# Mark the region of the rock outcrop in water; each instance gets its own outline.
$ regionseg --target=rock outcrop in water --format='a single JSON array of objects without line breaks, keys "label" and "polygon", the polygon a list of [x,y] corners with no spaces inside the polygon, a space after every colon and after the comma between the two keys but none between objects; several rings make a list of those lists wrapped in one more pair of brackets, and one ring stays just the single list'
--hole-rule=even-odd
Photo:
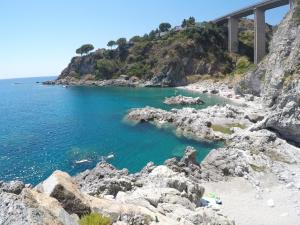
[{"label": "rock outcrop in water", "polygon": [[179,96],[176,96],[168,98],[165,99],[164,103],[168,105],[195,105],[204,104],[200,97],[194,97],[196,98],[183,96],[181,95],[177,95]]},{"label": "rock outcrop in water", "polygon": [[174,109],[169,111],[148,107],[138,109],[134,109],[126,115],[126,120],[132,121],[136,123],[149,122],[160,128],[167,127],[173,127],[177,135],[182,136],[200,141],[208,141],[225,140],[234,130],[234,126],[236,129],[240,128],[244,128],[252,124],[246,117],[247,114],[239,109],[238,107],[227,105],[225,106],[214,106],[201,110],[197,110],[192,108]]}]

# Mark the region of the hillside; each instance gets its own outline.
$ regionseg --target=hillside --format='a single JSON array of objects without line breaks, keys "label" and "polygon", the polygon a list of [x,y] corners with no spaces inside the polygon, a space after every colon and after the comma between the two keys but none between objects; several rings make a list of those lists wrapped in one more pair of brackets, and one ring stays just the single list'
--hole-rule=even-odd
[{"label": "hillside", "polygon": [[[136,36],[132,38],[128,41],[122,37],[113,45],[118,46],[114,49],[99,49],[93,52],[83,56],[78,56],[73,58],[67,68],[63,70],[56,83],[61,84],[74,84],[123,85],[164,86],[178,86],[193,82],[195,78],[189,76],[194,75],[212,75],[217,76],[231,73],[235,67],[236,59],[240,56],[245,56],[251,61],[253,57],[253,21],[244,19],[240,23],[240,54],[234,57],[231,56],[226,49],[227,43],[227,31],[226,27],[218,27],[211,23],[195,23],[191,17],[186,26],[176,27],[167,31],[162,32],[158,29],[150,32],[142,37]],[[128,81],[108,82],[97,82],[121,77]],[[272,33],[272,27],[267,24],[266,28],[268,40],[270,40]]]}]

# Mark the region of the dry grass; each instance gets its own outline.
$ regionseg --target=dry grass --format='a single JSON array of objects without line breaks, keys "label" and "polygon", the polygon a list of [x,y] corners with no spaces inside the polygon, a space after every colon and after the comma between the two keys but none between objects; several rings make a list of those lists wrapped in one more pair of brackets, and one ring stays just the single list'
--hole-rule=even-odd
[{"label": "dry grass", "polygon": [[244,124],[234,123],[230,124],[222,124],[224,125],[217,124],[213,124],[211,128],[212,128],[214,131],[219,132],[226,134],[232,134],[231,128],[236,127],[243,129],[247,128],[246,127]]}]

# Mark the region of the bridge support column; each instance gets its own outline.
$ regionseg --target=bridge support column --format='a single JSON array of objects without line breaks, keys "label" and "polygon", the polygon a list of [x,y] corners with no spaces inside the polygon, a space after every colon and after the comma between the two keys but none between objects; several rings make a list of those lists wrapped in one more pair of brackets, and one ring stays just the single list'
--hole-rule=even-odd
[{"label": "bridge support column", "polygon": [[238,51],[238,19],[233,17],[229,17],[228,20],[228,48],[229,52],[233,53],[237,53]]},{"label": "bridge support column", "polygon": [[293,1],[295,0],[289,0],[290,8],[291,10],[293,8],[294,2]]},{"label": "bridge support column", "polygon": [[266,53],[266,43],[265,24],[265,11],[257,8],[257,9],[254,10],[255,18],[255,31],[254,50],[254,63],[257,64],[262,60]]}]

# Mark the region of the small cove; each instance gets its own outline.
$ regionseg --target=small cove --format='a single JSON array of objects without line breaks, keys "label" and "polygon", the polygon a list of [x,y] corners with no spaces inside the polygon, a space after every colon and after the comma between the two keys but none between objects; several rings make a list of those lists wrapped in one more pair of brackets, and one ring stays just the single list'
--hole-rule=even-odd
[{"label": "small cove", "polygon": [[[187,96],[200,96],[206,103],[195,108],[204,108],[210,105],[221,104],[225,103],[224,99],[185,91],[173,88],[125,88],[103,87],[74,87],[64,88],[60,86],[46,86],[35,83],[52,78],[26,78],[28,79],[0,80],[0,93],[2,97],[0,101],[0,180],[8,180],[17,179],[35,184],[45,178],[57,169],[65,171],[73,175],[86,169],[93,168],[102,157],[112,153],[116,156],[109,162],[119,168],[128,168],[130,172],[137,172],[150,161],[160,164],[170,157],[181,157],[186,146],[194,146],[198,151],[198,161],[202,160],[213,148],[219,147],[223,143],[204,143],[176,137],[173,132],[167,129],[158,129],[149,124],[139,124],[135,126],[130,126],[122,121],[129,109],[149,106],[169,110],[174,107],[163,104],[164,98],[180,94]],[[78,164],[74,162],[89,159],[87,163]]]}]

